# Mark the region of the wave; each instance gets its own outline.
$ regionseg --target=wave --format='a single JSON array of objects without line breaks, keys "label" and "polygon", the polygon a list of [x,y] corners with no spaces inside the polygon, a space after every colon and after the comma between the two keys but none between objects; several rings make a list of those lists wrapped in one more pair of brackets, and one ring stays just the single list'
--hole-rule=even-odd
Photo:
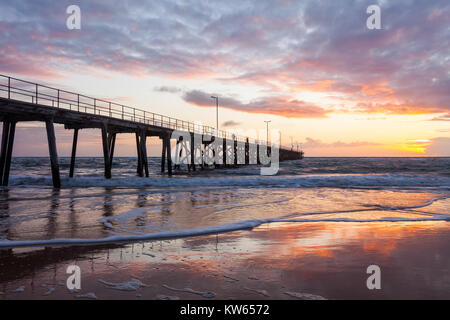
[{"label": "wave", "polygon": [[116,235],[104,238],[88,239],[72,239],[68,238],[41,240],[34,240],[14,241],[6,240],[0,241],[0,248],[29,247],[56,246],[93,245],[115,244],[156,240],[163,240],[199,236],[223,233],[240,230],[252,229],[266,223],[282,222],[286,223],[291,222],[299,223],[340,222],[369,223],[374,222],[415,222],[438,221],[450,221],[450,215],[442,215],[424,218],[412,218],[390,217],[375,219],[361,219],[341,218],[319,219],[281,219],[277,218],[273,219],[251,220],[247,220],[234,223],[183,230],[160,232],[151,234],[139,235]]},{"label": "wave", "polygon": [[[123,187],[128,188],[139,187],[154,187],[158,188],[177,187],[250,187],[301,188],[327,187],[334,188],[373,188],[377,189],[386,188],[402,188],[406,189],[423,188],[436,188],[446,190],[450,190],[450,177],[440,176],[422,176],[403,174],[352,174],[350,175],[324,175],[280,176],[232,176],[228,177],[224,176],[212,177],[187,176],[179,177],[161,177],[157,176],[148,178],[131,177],[114,177],[108,180],[101,176],[81,176],[71,179],[66,177],[62,179],[62,183],[63,187]],[[12,176],[10,179],[10,186],[51,186],[52,182],[50,177],[42,176],[38,177],[22,176]]]},{"label": "wave", "polygon": [[[361,212],[368,211],[385,211],[385,208],[377,207],[369,209],[326,212],[317,212],[290,214],[274,218],[245,220],[232,223],[188,229],[180,230],[158,232],[149,234],[127,235],[113,235],[109,237],[90,239],[74,239],[66,238],[42,240],[4,240],[0,241],[0,248],[29,247],[56,246],[95,245],[115,244],[156,240],[174,239],[223,233],[235,231],[252,229],[261,225],[271,223],[313,223],[328,222],[343,223],[347,222],[358,223],[391,222],[405,222],[450,221],[450,214],[427,213],[425,218],[422,213],[416,212],[421,216],[416,218],[406,217],[385,217],[369,219],[360,218],[356,219],[352,218],[321,218],[323,219],[293,218],[297,215],[307,216],[324,214],[343,213]],[[397,208],[390,208],[391,211],[405,211],[405,209],[426,207],[437,201],[444,200],[450,197],[442,197],[430,200],[423,205]],[[115,218],[121,219],[141,213],[144,209],[140,208],[131,211]],[[106,225],[110,223],[110,219],[107,218],[98,220]]]}]

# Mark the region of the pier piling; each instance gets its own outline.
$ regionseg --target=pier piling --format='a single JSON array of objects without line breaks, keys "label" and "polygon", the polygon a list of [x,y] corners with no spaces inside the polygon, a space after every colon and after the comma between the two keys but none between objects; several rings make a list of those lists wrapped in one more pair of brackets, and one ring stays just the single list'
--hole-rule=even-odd
[{"label": "pier piling", "polygon": [[3,121],[3,128],[2,145],[0,158],[1,180],[3,186],[8,186],[9,180],[9,176],[13,147],[15,133],[16,123],[15,121]]},{"label": "pier piling", "polygon": [[115,147],[116,137],[116,132],[111,132],[108,138],[110,142],[109,141],[110,159],[110,165],[112,169],[112,167],[113,160]]},{"label": "pier piling", "polygon": [[74,174],[75,163],[76,157],[76,151],[77,147],[78,133],[79,129],[75,127],[74,131],[72,148],[71,159],[69,177],[72,178],[73,178]]},{"label": "pier piling", "polygon": [[104,163],[105,171],[104,175],[106,179],[111,179],[112,175],[111,174],[110,152],[109,148],[108,139],[107,128],[105,124],[101,129],[102,133],[102,142],[104,159]]},{"label": "pier piling", "polygon": [[58,159],[56,144],[56,140],[54,128],[54,124],[53,120],[47,120],[46,122],[46,126],[48,145],[49,149],[51,169],[52,175],[53,184],[54,188],[61,188],[60,175]]},{"label": "pier piling", "polygon": [[4,170],[5,166],[6,156],[8,145],[8,141],[10,124],[9,121],[3,121],[2,141],[1,143],[0,164],[0,184],[3,185]]},{"label": "pier piling", "polygon": [[148,161],[146,145],[146,135],[144,131],[142,129],[140,136],[140,149],[141,151],[142,165],[145,172],[145,176],[148,177],[149,177]]},{"label": "pier piling", "polygon": [[172,176],[172,163],[171,150],[170,135],[167,135],[166,137],[166,141],[167,161],[168,175],[171,176]]},{"label": "pier piling", "polygon": [[138,176],[143,177],[144,173],[143,172],[143,163],[142,154],[142,150],[140,146],[140,140],[139,133],[137,132],[135,133],[136,137],[136,141],[137,155],[138,164],[137,165],[137,172]]},{"label": "pier piling", "polygon": [[166,141],[166,137],[162,137],[162,147],[161,164],[161,172],[164,173],[165,171],[165,162],[167,146]]}]

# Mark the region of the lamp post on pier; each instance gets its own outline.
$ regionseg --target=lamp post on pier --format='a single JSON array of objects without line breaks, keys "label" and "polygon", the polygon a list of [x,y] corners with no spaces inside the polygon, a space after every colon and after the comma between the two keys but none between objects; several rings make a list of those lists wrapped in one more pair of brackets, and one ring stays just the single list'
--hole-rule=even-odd
[{"label": "lamp post on pier", "polygon": [[268,134],[268,129],[269,123],[272,121],[270,120],[266,121],[264,121],[266,124],[267,131],[266,136],[266,144],[267,146],[269,141]]},{"label": "lamp post on pier", "polygon": [[211,96],[211,98],[216,100],[216,128],[217,132],[216,135],[218,135],[219,128],[218,117],[218,112],[219,100],[218,96]]}]

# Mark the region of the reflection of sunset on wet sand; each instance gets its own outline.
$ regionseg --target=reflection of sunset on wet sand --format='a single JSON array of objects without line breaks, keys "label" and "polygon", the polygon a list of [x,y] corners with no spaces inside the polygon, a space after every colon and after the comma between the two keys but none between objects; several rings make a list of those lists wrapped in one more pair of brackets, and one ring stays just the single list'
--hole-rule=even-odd
[{"label": "reflection of sunset on wet sand", "polygon": [[[82,292],[92,292],[100,299],[110,298],[114,299],[155,298],[164,296],[177,297],[183,299],[205,299],[200,295],[184,292],[175,292],[165,288],[191,288],[197,291],[214,293],[216,299],[294,299],[285,292],[307,293],[331,299],[356,298],[368,299],[379,298],[447,298],[450,286],[447,280],[450,257],[446,248],[450,235],[449,222],[349,223],[279,223],[262,226],[252,230],[184,239],[159,241],[105,248],[59,248],[31,252],[19,249],[10,254],[4,253],[1,266],[3,298],[40,298],[50,287],[55,288],[54,296],[65,299],[73,298],[76,293],[70,293],[63,285],[66,278],[65,266],[76,261],[83,271]],[[368,291],[365,284],[367,276],[366,267],[374,263],[378,264],[383,272],[383,291]],[[116,283],[123,283],[136,278],[147,286],[130,292],[111,289],[98,280]],[[37,259],[45,255],[47,263],[37,266],[19,264],[21,260]],[[19,263],[13,271],[6,265],[5,261]],[[23,293],[10,293],[22,284],[25,288]],[[23,278],[17,278],[22,273],[32,274]],[[258,293],[264,289],[268,296]]]}]

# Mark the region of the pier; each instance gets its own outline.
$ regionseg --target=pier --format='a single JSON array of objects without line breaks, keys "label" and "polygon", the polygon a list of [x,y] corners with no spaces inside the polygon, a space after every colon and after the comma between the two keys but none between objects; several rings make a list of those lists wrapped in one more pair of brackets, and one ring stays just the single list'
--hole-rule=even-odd
[{"label": "pier", "polygon": [[[272,147],[267,145],[266,141],[236,135],[232,133],[174,118],[80,94],[3,75],[0,75],[0,120],[3,124],[0,160],[0,185],[8,186],[15,131],[18,122],[34,121],[45,122],[53,184],[54,188],[61,188],[61,183],[54,124],[63,124],[66,130],[73,130],[73,140],[69,176],[73,178],[76,166],[76,155],[79,130],[91,128],[101,130],[101,144],[104,160],[104,177],[109,180],[112,176],[112,167],[117,133],[134,133],[136,138],[137,161],[136,172],[141,177],[149,177],[147,150],[147,137],[157,137],[162,140],[161,161],[161,172],[172,175],[174,168],[180,168],[178,161],[172,162],[171,140],[175,131],[186,133],[176,139],[175,159],[179,159],[183,153],[188,160],[187,167],[189,171],[208,166],[218,167],[223,166],[233,167],[239,165],[260,164],[260,148],[270,155]],[[302,159],[304,152],[279,148],[279,161]],[[204,160],[211,153],[214,159],[211,164]],[[210,147],[215,143],[216,148]]]}]

